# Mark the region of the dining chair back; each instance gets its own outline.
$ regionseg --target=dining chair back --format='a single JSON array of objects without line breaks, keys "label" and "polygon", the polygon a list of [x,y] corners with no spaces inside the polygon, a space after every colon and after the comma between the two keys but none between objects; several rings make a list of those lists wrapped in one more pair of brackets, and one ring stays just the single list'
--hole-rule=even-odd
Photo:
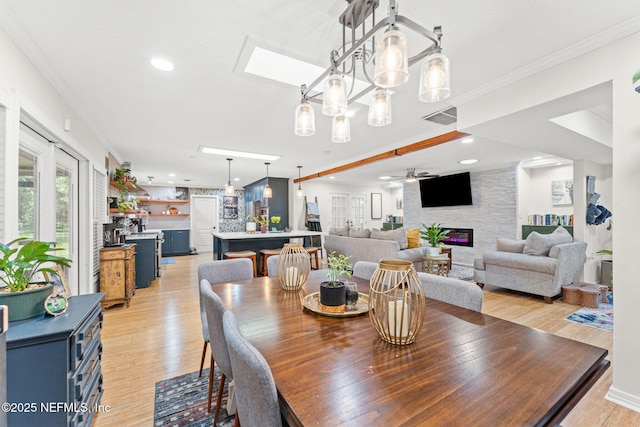
[{"label": "dining chair back", "polygon": [[228,310],[223,317],[223,327],[227,343],[230,358],[234,373],[235,391],[238,407],[241,411],[239,419],[242,427],[282,426],[282,421],[276,388],[270,367],[260,352],[244,338],[239,329],[235,315]]},{"label": "dining chair back", "polygon": [[472,282],[421,272],[417,272],[421,281],[427,297],[468,309],[479,312],[482,310],[483,298],[483,294],[482,290],[479,286]]},{"label": "dining chair back", "polygon": [[276,276],[277,274],[277,266],[279,258],[279,255],[272,255],[274,256],[269,256],[267,259],[267,275],[270,276]]},{"label": "dining chair back", "polygon": [[[217,283],[238,280],[245,280],[253,278],[253,265],[251,260],[244,258],[233,259],[210,261],[204,262],[198,265],[198,284],[204,279],[211,283]],[[204,308],[201,295],[199,299],[202,331],[204,342],[201,359],[200,370],[199,374],[201,377],[203,369],[209,337],[208,327]],[[210,367],[213,369],[213,362]]]},{"label": "dining chair back", "polygon": [[379,264],[374,262],[363,261],[359,261],[354,264],[353,269],[353,276],[367,280],[370,280],[373,275]]},{"label": "dining chair back", "polygon": [[[200,290],[202,297],[207,319],[211,347],[212,359],[215,359],[221,374],[219,384],[213,426],[217,425],[223,390],[226,378],[233,380],[233,372],[230,360],[223,328],[223,315],[226,310],[223,302],[217,294],[212,290],[211,285],[205,278],[200,283]],[[209,380],[209,401],[211,398],[211,393],[213,377],[213,366],[211,366]]]}]

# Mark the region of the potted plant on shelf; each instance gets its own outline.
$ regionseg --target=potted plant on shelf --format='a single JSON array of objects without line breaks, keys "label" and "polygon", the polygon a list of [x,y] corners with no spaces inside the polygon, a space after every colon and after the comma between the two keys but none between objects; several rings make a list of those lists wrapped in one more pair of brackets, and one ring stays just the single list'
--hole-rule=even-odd
[{"label": "potted plant on shelf", "polygon": [[129,169],[120,168],[116,168],[113,177],[114,184],[119,191],[120,195],[117,202],[118,210],[122,212],[136,208],[135,207],[135,202],[129,201],[126,198],[126,193],[132,190],[137,190],[138,188],[136,177],[132,176]]},{"label": "potted plant on shelf", "polygon": [[262,233],[266,233],[268,224],[269,224],[269,220],[265,217],[261,216],[257,216],[253,218],[255,222],[260,225],[261,234]]},{"label": "potted plant on shelf", "polygon": [[437,255],[440,253],[440,249],[443,245],[442,241],[448,234],[451,230],[444,230],[441,224],[437,224],[433,223],[430,227],[422,223],[424,229],[420,231],[420,235],[421,239],[425,240],[430,244],[428,251],[430,255]]},{"label": "potted plant on shelf", "polygon": [[342,254],[338,254],[332,252],[328,255],[327,262],[328,264],[327,281],[320,284],[320,302],[324,310],[337,312],[344,311],[346,300],[346,289],[344,280],[352,275],[352,266],[349,262],[350,257]]},{"label": "potted plant on shelf", "polygon": [[50,268],[53,264],[70,267],[71,260],[50,253],[61,249],[54,248],[50,242],[30,241],[18,248],[12,246],[29,239],[25,238],[18,238],[6,244],[0,242],[0,282],[6,286],[0,290],[0,305],[9,305],[9,320],[17,321],[36,316],[44,313],[44,301],[52,292],[53,284],[46,281],[43,274],[40,283],[30,283],[37,273],[58,274]]}]

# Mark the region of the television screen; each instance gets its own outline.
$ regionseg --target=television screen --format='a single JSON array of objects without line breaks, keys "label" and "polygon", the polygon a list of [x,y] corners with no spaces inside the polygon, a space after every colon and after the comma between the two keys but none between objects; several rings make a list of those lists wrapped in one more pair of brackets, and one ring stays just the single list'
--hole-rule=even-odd
[{"label": "television screen", "polygon": [[462,173],[432,178],[428,179],[424,179],[419,182],[420,188],[421,203],[423,208],[430,207],[472,205],[472,198],[469,172]]}]

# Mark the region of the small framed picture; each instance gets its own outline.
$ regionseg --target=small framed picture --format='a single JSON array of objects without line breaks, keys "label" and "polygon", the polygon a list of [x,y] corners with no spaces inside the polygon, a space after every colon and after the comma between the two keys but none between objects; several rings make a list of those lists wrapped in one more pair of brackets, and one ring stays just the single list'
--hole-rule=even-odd
[{"label": "small framed picture", "polygon": [[55,292],[48,296],[44,303],[46,312],[50,315],[57,316],[66,312],[68,307],[68,302],[66,297],[62,295],[55,294]]},{"label": "small framed picture", "polygon": [[71,295],[71,293],[66,280],[64,272],[63,267],[59,265],[56,265],[50,268],[56,273],[54,274],[50,273],[46,273],[47,280],[54,283],[54,290],[51,295],[61,295],[68,299]]}]

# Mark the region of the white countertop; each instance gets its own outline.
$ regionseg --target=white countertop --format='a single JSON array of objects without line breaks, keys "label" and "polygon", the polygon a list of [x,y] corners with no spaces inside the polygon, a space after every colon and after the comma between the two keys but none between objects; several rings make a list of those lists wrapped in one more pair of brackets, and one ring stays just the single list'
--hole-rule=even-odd
[{"label": "white countertop", "polygon": [[293,230],[286,232],[271,232],[269,231],[265,233],[257,232],[253,233],[241,232],[212,232],[211,234],[215,237],[224,240],[255,239],[284,238],[294,238],[312,236],[320,236],[324,234],[323,232],[303,230]]}]

